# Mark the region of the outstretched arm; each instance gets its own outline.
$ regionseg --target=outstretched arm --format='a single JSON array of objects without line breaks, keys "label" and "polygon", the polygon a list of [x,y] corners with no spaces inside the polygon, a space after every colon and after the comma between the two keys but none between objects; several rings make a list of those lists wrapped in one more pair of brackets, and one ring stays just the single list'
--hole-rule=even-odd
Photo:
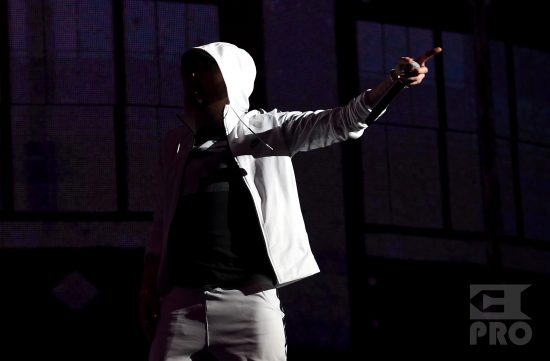
[{"label": "outstretched arm", "polygon": [[397,80],[407,87],[416,86],[422,82],[428,71],[426,63],[429,59],[441,51],[439,47],[431,50],[416,59],[409,57],[402,57],[389,75],[373,88],[360,94],[345,106],[327,110],[311,112],[285,112],[279,120],[284,131],[286,141],[291,155],[301,151],[306,151],[328,146],[347,139],[360,137],[367,126],[366,121],[372,109]]}]

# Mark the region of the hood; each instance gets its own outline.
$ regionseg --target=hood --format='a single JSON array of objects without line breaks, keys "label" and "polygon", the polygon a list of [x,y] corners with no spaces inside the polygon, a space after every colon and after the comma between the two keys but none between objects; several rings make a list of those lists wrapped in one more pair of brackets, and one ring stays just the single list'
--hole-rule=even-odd
[{"label": "hood", "polygon": [[204,51],[214,58],[218,65],[223,76],[226,86],[230,105],[236,110],[243,112],[247,112],[249,108],[249,98],[253,90],[256,73],[256,68],[253,60],[249,53],[242,49],[232,44],[224,42],[215,42],[201,46],[195,47],[193,49],[199,49]]}]

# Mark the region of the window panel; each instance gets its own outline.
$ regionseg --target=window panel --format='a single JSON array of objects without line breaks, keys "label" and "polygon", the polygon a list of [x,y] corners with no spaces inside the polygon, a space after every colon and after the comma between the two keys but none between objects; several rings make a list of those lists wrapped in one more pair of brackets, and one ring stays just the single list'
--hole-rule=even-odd
[{"label": "window panel", "polygon": [[161,105],[181,106],[183,102],[183,93],[182,82],[180,74],[180,57],[173,55],[161,55],[159,60],[160,62],[160,77],[161,91],[160,95]]},{"label": "window panel", "polygon": [[127,79],[127,97],[130,104],[159,104],[160,100],[159,83],[159,70],[158,57],[152,53],[129,53],[126,59],[126,70],[129,75]]},{"label": "window panel", "polygon": [[125,4],[125,38],[127,70],[127,86],[128,102],[135,104],[157,104],[173,106],[182,105],[182,88],[180,76],[180,58],[182,53],[191,47],[219,40],[218,11],[216,5],[190,4],[171,2],[161,2],[127,0]]},{"label": "window panel", "polygon": [[158,185],[156,184],[158,171],[158,162],[160,154],[160,142],[165,137],[169,130],[181,125],[175,114],[177,110],[148,107],[128,107],[127,112],[127,131],[128,177],[129,211],[154,211],[155,199],[158,195]]},{"label": "window panel", "polygon": [[155,2],[151,1],[124,1],[125,31],[126,50],[129,52],[138,52],[157,53],[156,13]]},{"label": "window panel", "polygon": [[376,126],[370,127],[363,136],[364,140],[361,144],[362,148],[363,161],[364,197],[365,221],[369,223],[391,224],[391,200],[390,195],[391,189],[389,169],[387,134],[387,126],[384,124],[376,124]]},{"label": "window panel", "polygon": [[51,17],[51,23],[54,24],[52,34],[46,34],[48,50],[54,51],[70,51],[79,47],[79,25],[81,22],[79,18],[80,6],[85,6],[87,2],[82,2],[82,4],[78,4],[70,0],[58,1],[49,1]]},{"label": "window panel", "polygon": [[399,127],[388,127],[388,145],[389,169],[391,189],[391,205],[392,223],[398,225],[433,228],[438,228],[442,226],[441,193],[439,179],[438,153],[436,132],[432,130],[410,129]]},{"label": "window panel", "polygon": [[381,234],[365,234],[365,242],[366,254],[369,256],[396,259],[405,259],[422,261],[441,262],[461,262],[482,264],[486,264],[486,244],[482,242],[473,242],[469,240],[437,238],[428,238],[409,235]]},{"label": "window panel", "polygon": [[447,137],[448,167],[450,196],[451,222],[452,228],[456,230],[481,231],[483,227],[482,201],[479,156],[479,139],[477,135],[460,133],[448,132]]},{"label": "window panel", "polygon": [[150,234],[151,222],[145,222],[31,222],[3,222],[0,228],[0,248],[27,248],[68,247],[108,247],[131,248],[144,247]]},{"label": "window panel", "polygon": [[541,51],[516,47],[514,50],[514,57],[516,84],[516,95],[518,104],[518,120],[519,136],[520,140],[546,144],[550,144],[550,107],[550,94],[547,89],[547,86],[550,82],[550,74],[544,70],[550,61],[550,53],[546,53]]},{"label": "window panel", "polygon": [[44,26],[42,14],[42,3],[37,1],[31,2],[27,2],[11,0],[8,5],[9,13],[9,35],[11,55],[10,60],[11,93],[13,102],[44,103],[46,98],[46,64],[44,54]]},{"label": "window panel", "polygon": [[[183,44],[189,46],[195,46],[219,40],[218,10],[216,6],[210,5],[190,4],[186,4],[185,8],[187,25],[186,23],[185,37],[188,44]],[[193,31],[188,31],[190,27]]]},{"label": "window panel", "polygon": [[15,210],[22,211],[44,210],[51,211],[116,211],[115,168],[115,156],[112,111],[112,107],[58,106],[13,106],[12,111],[12,130],[15,194]]},{"label": "window panel", "polygon": [[[368,72],[378,73],[382,73],[387,69],[384,59],[383,34],[383,25],[379,23],[358,21],[356,25],[357,33],[358,68],[361,81],[364,76],[368,76]],[[365,89],[366,83],[361,82],[361,87]]]},{"label": "window panel", "polygon": [[154,2],[150,1],[124,1],[125,27],[126,64],[127,84],[127,92],[128,102],[132,103],[149,104],[158,104],[160,100],[159,85],[159,71],[157,41],[157,25],[156,6]]},{"label": "window panel", "polygon": [[76,52],[59,52],[53,57],[54,63],[51,72],[53,79],[48,79],[49,88],[48,101],[52,103],[94,104],[110,104],[114,103],[114,78],[112,65],[113,61],[112,54],[108,53]]},{"label": "window panel", "polygon": [[10,49],[15,50],[22,50],[27,51],[35,55],[43,53],[44,43],[44,24],[42,15],[43,7],[42,1],[30,1],[8,0],[9,22]]},{"label": "window panel", "polygon": [[[82,50],[93,51],[101,51],[108,52],[112,51],[113,41],[113,36],[112,31],[113,27],[112,20],[112,0],[96,0],[92,1],[77,1],[77,5],[79,28],[78,38],[81,44],[80,46]],[[56,28],[64,32],[62,24]]]},{"label": "window panel", "polygon": [[496,166],[500,190],[501,212],[503,231],[504,234],[508,236],[513,236],[517,235],[516,224],[516,215],[514,193],[514,181],[510,148],[510,142],[503,140],[496,140]]},{"label": "window panel", "polygon": [[46,65],[43,56],[34,56],[24,51],[12,50],[10,62],[11,92],[13,103],[23,103],[42,104],[46,102]]},{"label": "window panel", "polygon": [[409,36],[408,28],[400,25],[384,24],[383,26],[384,62],[386,66],[385,72],[389,71],[402,56],[410,55],[408,46]]},{"label": "window panel", "polygon": [[497,135],[505,137],[510,137],[510,111],[509,113],[510,102],[508,98],[508,79],[509,77],[506,66],[506,60],[505,47],[502,42],[492,41],[491,44],[491,77],[494,112],[495,130]]},{"label": "window panel", "polygon": [[444,62],[447,120],[448,128],[454,130],[477,131],[476,114],[476,95],[474,79],[474,71],[473,46],[471,36],[455,33],[443,33],[442,38],[445,55]]},{"label": "window panel", "polygon": [[182,3],[168,2],[159,2],[157,6],[158,20],[158,34],[159,52],[162,54],[172,54],[179,56],[185,49],[188,44],[185,44],[186,26],[190,23],[185,10],[188,5]]},{"label": "window panel", "polygon": [[107,0],[84,2],[73,0],[45,0],[42,5],[39,1],[21,2],[12,0],[9,5],[10,15],[11,78],[13,101],[17,103],[45,103],[104,104],[114,102],[114,85],[112,47],[112,19],[111,2]]},{"label": "window panel", "polygon": [[550,227],[548,227],[548,221],[550,218],[550,185],[550,149],[526,144],[520,144],[519,148],[521,189],[523,205],[525,234],[526,238],[539,239],[550,241]]}]

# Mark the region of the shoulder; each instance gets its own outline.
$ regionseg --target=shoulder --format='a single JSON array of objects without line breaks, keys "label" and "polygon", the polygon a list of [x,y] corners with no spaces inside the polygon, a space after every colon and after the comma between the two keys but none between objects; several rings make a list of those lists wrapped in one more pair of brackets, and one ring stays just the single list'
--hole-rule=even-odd
[{"label": "shoulder", "polygon": [[248,112],[245,117],[247,118],[248,122],[251,126],[262,128],[269,127],[275,127],[280,125],[280,121],[283,117],[285,113],[278,110],[279,109],[274,109],[269,112],[260,108],[255,110]]}]

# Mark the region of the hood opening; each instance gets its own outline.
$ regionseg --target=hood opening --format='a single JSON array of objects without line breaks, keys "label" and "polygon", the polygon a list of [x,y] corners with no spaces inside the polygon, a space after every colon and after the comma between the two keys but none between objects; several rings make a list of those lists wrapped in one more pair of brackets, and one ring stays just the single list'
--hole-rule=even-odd
[{"label": "hood opening", "polygon": [[233,108],[243,112],[247,112],[249,108],[249,98],[253,91],[256,74],[256,68],[253,60],[249,53],[242,49],[232,44],[224,42],[216,42],[192,48],[184,53],[181,58],[181,63],[180,70],[183,71],[186,61],[192,56],[206,56],[213,60],[217,63],[225,82],[230,103]]}]

